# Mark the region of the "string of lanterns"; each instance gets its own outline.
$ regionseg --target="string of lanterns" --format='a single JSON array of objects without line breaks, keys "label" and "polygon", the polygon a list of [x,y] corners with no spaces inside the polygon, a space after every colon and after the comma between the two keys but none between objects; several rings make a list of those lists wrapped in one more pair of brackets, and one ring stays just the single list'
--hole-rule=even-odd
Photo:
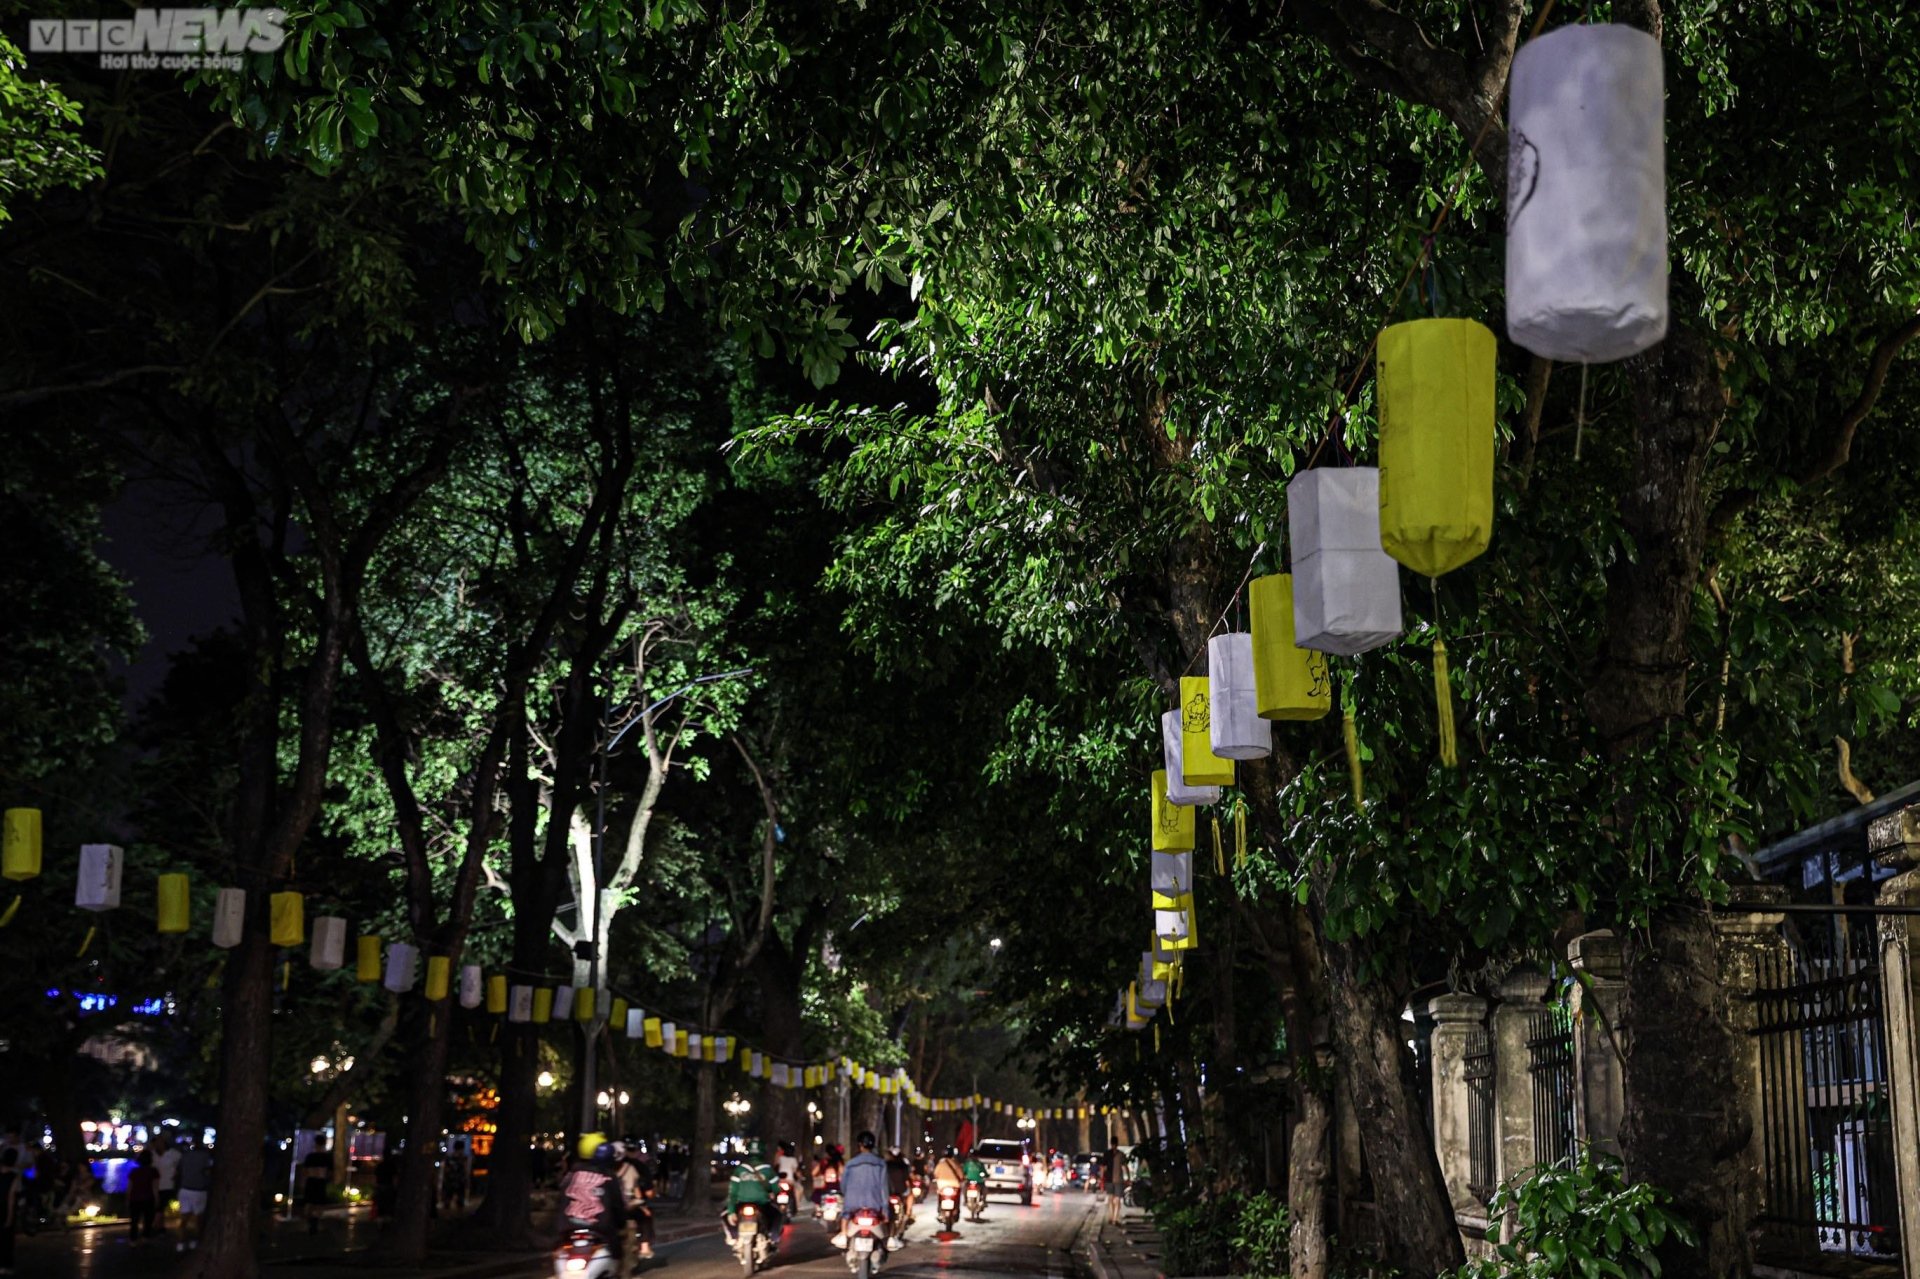
[{"label": "string of lanterns", "polygon": [[[354,934],[352,965],[355,979],[400,994],[419,989],[425,999],[436,1004],[455,996],[463,1010],[481,1009],[510,1023],[543,1025],[568,1019],[620,1028],[627,1038],[681,1059],[735,1065],[751,1078],[790,1088],[820,1088],[840,1079],[938,1114],[979,1108],[1011,1116],[1038,1120],[1086,1117],[1090,1108],[1030,1107],[978,1094],[962,1097],[928,1097],[903,1069],[871,1067],[848,1056],[808,1062],[784,1059],[746,1045],[733,1034],[689,1027],[645,1010],[606,989],[512,983],[504,973],[487,974],[479,964],[461,965],[456,985],[452,959],[428,954],[422,971],[419,947],[369,934]],[[337,915],[316,916],[308,927],[303,893],[287,891],[268,894],[268,936],[278,948],[308,947],[310,967],[325,972],[347,968],[349,920]],[[111,844],[82,844],[76,867],[75,907],[91,912],[115,911],[121,905],[124,850]],[[37,878],[43,871],[42,814],[37,808],[5,809],[0,852],[0,878],[16,882]],[[156,930],[161,935],[181,935],[191,931],[190,876],[181,872],[163,872],[156,881]],[[210,940],[218,948],[231,949],[244,939],[248,892],[225,886],[216,893]],[[0,927],[11,922],[19,897],[0,916]],[[91,927],[79,953],[84,954],[94,934]]]}]

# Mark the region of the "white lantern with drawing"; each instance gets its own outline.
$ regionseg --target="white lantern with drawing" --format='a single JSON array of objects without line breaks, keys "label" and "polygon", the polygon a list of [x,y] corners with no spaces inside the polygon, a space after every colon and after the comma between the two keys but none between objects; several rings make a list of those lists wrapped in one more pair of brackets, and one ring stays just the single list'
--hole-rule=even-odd
[{"label": "white lantern with drawing", "polygon": [[1570,23],[1526,43],[1513,58],[1509,84],[1508,224],[1506,275],[1507,325],[1512,340],[1543,358],[1585,363],[1619,360],[1647,349],[1664,338],[1668,324],[1667,232],[1665,203],[1663,70],[1660,43],[1650,35],[1627,25]]},{"label": "white lantern with drawing", "polygon": [[626,1019],[626,1036],[630,1039],[643,1039],[644,1033],[645,1013],[643,1009],[629,1008]]},{"label": "white lantern with drawing", "polygon": [[1181,782],[1183,749],[1182,745],[1183,727],[1179,711],[1167,711],[1161,717],[1167,800],[1171,804],[1188,807],[1213,805],[1221,798],[1222,788],[1218,786],[1188,786]]},{"label": "white lantern with drawing", "polygon": [[514,1023],[529,1023],[532,1017],[533,989],[530,985],[512,985],[509,990],[507,1017],[508,1021]]},{"label": "white lantern with drawing", "polygon": [[395,942],[388,945],[383,983],[385,988],[396,993],[403,993],[412,989],[415,983],[416,975],[417,948],[410,943]]},{"label": "white lantern with drawing", "polygon": [[220,888],[216,898],[211,940],[216,947],[227,949],[237,946],[243,938],[246,912],[246,891],[237,887]]},{"label": "white lantern with drawing", "polygon": [[1296,474],[1287,487],[1295,642],[1299,647],[1342,656],[1359,655],[1399,637],[1403,627],[1397,563],[1383,550],[1380,534],[1379,471],[1373,467],[1319,468]]},{"label": "white lantern with drawing", "polygon": [[81,846],[74,906],[91,911],[104,911],[116,908],[120,905],[123,851],[120,847],[106,844],[87,844]]},{"label": "white lantern with drawing", "polygon": [[1272,723],[1259,715],[1254,672],[1253,636],[1243,631],[1214,636],[1208,643],[1210,742],[1213,752],[1222,758],[1239,761],[1265,758],[1272,753]]},{"label": "white lantern with drawing", "polygon": [[343,917],[321,916],[314,920],[310,945],[310,964],[313,969],[325,971],[338,970],[344,966],[344,946],[347,933],[347,922]]},{"label": "white lantern with drawing", "polygon": [[485,997],[485,980],[481,966],[473,964],[462,965],[459,986],[459,1003],[463,1008],[470,1009],[480,1007]]}]

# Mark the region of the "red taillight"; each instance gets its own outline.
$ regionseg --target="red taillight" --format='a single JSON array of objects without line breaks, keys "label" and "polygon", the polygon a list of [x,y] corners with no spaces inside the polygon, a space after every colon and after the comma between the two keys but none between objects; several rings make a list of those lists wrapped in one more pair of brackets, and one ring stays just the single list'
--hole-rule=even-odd
[{"label": "red taillight", "polygon": [[740,1210],[740,1215],[744,1217],[752,1217],[757,1215],[757,1210],[752,1204],[742,1204]]},{"label": "red taillight", "polygon": [[1030,1154],[1023,1154],[1022,1159],[1022,1166],[1025,1167],[1031,1166],[1032,1158]]}]

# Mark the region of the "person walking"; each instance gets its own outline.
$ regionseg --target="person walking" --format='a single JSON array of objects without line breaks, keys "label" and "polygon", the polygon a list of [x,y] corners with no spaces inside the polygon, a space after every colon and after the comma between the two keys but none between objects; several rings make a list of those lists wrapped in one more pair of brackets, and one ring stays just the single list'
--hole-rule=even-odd
[{"label": "person walking", "polygon": [[15,1231],[20,1195],[21,1178],[18,1171],[19,1153],[16,1148],[0,1149],[0,1275],[13,1275]]},{"label": "person walking", "polygon": [[302,1198],[309,1234],[319,1233],[322,1211],[328,1203],[328,1189],[332,1176],[333,1161],[325,1138],[317,1142],[302,1162]]},{"label": "person walking", "polygon": [[178,1184],[178,1172],[182,1158],[177,1140],[168,1139],[154,1160],[154,1168],[158,1175],[157,1188],[157,1216],[162,1232],[166,1230],[166,1215],[172,1207],[177,1194]]},{"label": "person walking", "polygon": [[207,1205],[213,1162],[212,1152],[206,1147],[204,1140],[189,1137],[178,1171],[178,1193],[180,1216],[180,1237],[176,1242],[176,1252],[198,1247],[200,1231]]},{"label": "person walking", "polygon": [[159,1175],[148,1152],[142,1149],[135,1156],[134,1165],[126,1177],[126,1199],[129,1224],[129,1241],[135,1243],[151,1239],[154,1233]]}]

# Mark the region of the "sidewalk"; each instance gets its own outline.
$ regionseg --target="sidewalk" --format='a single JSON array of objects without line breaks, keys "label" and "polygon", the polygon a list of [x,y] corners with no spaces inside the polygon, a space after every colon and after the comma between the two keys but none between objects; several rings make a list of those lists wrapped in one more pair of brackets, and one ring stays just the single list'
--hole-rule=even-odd
[{"label": "sidewalk", "polygon": [[1118,1226],[1106,1221],[1106,1206],[1097,1207],[1096,1224],[1086,1237],[1086,1258],[1095,1279],[1165,1279],[1160,1262],[1161,1249],[1160,1234],[1149,1213],[1139,1208],[1127,1207],[1122,1209],[1121,1222]]}]

